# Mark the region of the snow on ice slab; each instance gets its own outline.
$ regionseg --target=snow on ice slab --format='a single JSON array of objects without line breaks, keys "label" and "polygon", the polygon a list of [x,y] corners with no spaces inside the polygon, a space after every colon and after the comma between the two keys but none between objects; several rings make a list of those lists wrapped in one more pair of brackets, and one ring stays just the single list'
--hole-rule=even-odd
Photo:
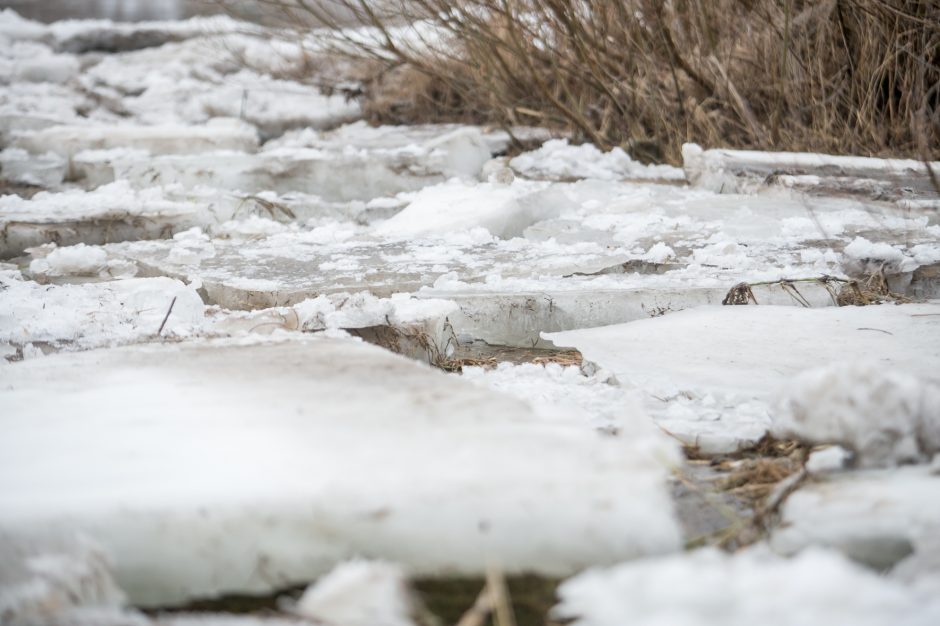
[{"label": "snow on ice slab", "polygon": [[771,544],[775,550],[789,554],[813,545],[827,546],[839,550],[853,559],[878,569],[890,568],[910,554],[937,549],[936,540],[940,533],[940,470],[936,463],[931,465],[912,466],[883,470],[855,471],[829,474],[803,486],[789,497],[783,505],[781,523],[772,533]]},{"label": "snow on ice slab", "polygon": [[125,182],[117,182],[90,192],[74,190],[59,193],[41,192],[27,200],[14,195],[0,196],[0,258],[10,258],[21,254],[25,249],[51,242],[67,245],[79,243],[96,244],[133,239],[157,238],[198,225],[213,223],[216,219],[227,220],[231,215],[214,216],[210,203],[186,202],[172,199],[161,189],[155,188],[139,191],[133,189]]},{"label": "snow on ice slab", "polygon": [[569,620],[575,626],[748,626],[763,624],[770,626],[803,626],[809,624],[833,626],[932,626],[940,621],[940,598],[929,586],[908,586],[876,575],[830,551],[810,550],[790,559],[778,557],[759,547],[730,555],[709,549],[669,557],[645,559],[604,570],[592,569],[562,584],[558,592],[561,601],[554,611],[556,617]]},{"label": "snow on ice slab", "polygon": [[0,345],[7,344],[21,350],[30,345],[34,347],[41,345],[51,349],[80,349],[154,339],[172,303],[173,309],[163,328],[163,337],[186,337],[202,329],[205,324],[203,303],[196,292],[178,281],[166,278],[146,278],[71,285],[40,285],[34,281],[21,280],[11,272],[0,272]]},{"label": "snow on ice slab", "polygon": [[253,309],[292,304],[322,294],[367,291],[381,297],[400,292],[413,292],[424,286],[462,279],[479,281],[482,286],[488,275],[522,276],[537,284],[539,275],[563,276],[581,270],[593,271],[624,260],[624,254],[594,246],[557,246],[553,244],[538,244],[522,247],[517,243],[496,241],[484,230],[456,234],[450,238],[403,241],[379,240],[351,224],[334,223],[306,231],[289,231],[253,241],[210,239],[205,236],[179,234],[174,241],[156,241],[116,244],[108,247],[109,253],[135,262],[147,271],[171,276],[199,278],[211,302],[233,309]]},{"label": "snow on ice slab", "polygon": [[615,326],[544,334],[554,345],[577,348],[588,359],[615,373],[621,383],[631,383],[664,400],[655,412],[660,424],[685,442],[719,453],[759,439],[770,426],[770,401],[791,377],[810,367],[841,361],[873,359],[887,367],[934,379],[940,371],[940,303],[813,309],[767,306],[702,307]]},{"label": "snow on ice slab", "polygon": [[506,571],[566,575],[589,564],[608,563],[679,549],[680,537],[666,486],[668,468],[647,452],[657,445],[665,458],[674,458],[674,444],[651,427],[640,439],[605,436],[581,425],[545,422],[526,405],[368,345],[348,340],[312,339],[242,346],[222,343],[154,345],[55,355],[0,367],[0,429],[0,535],[31,545],[80,532],[101,544],[113,558],[117,583],[140,605],[166,605],[225,592],[263,592],[314,579],[340,561],[357,555],[401,562],[411,574],[480,574],[494,564]]}]

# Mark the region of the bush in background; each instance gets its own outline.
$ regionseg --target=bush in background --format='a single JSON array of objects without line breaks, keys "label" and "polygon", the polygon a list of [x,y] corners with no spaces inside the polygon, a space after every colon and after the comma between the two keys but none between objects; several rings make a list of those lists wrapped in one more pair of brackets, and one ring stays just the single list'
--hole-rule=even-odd
[{"label": "bush in background", "polygon": [[[470,121],[508,126],[531,124],[553,127],[605,148],[621,146],[642,160],[679,162],[681,143],[691,141],[710,146],[912,157],[927,160],[940,159],[940,0],[408,0],[403,2],[367,0],[258,0],[281,6],[290,23],[305,17],[336,27],[335,50],[374,61],[364,100],[368,114],[376,122]],[[368,30],[343,29],[350,15]],[[420,37],[401,25],[414,23],[430,36]],[[332,16],[343,14],[343,24]]]}]

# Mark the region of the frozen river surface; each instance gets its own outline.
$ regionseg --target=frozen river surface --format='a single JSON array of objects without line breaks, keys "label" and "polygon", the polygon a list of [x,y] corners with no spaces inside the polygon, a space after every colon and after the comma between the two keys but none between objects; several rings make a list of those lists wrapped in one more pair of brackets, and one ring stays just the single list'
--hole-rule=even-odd
[{"label": "frozen river surface", "polygon": [[[415,613],[408,587],[413,579],[489,578],[496,596],[502,575],[528,573],[561,583],[551,620],[585,626],[670,625],[940,625],[940,204],[922,162],[684,147],[684,168],[637,163],[624,150],[572,144],[544,129],[514,128],[532,150],[511,155],[505,130],[461,125],[369,126],[355,97],[320,90],[321,78],[359,87],[322,47],[323,31],[302,39],[219,16],[190,18],[195,2],[18,0],[23,15],[43,21],[80,15],[115,19],[45,23],[0,11],[0,620],[4,625],[221,626],[407,626],[432,623]],[[135,609],[187,606],[232,594],[265,596],[277,610],[246,618],[143,614]],[[289,593],[313,585],[297,604]]]}]

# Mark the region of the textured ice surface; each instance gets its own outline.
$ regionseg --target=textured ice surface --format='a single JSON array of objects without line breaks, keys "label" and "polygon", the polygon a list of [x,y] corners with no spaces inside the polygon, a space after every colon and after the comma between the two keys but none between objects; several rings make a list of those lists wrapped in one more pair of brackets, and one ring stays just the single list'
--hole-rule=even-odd
[{"label": "textured ice surface", "polygon": [[589,425],[615,436],[642,439],[652,424],[635,418],[644,411],[640,408],[641,396],[636,391],[622,388],[604,372],[586,375],[576,366],[563,366],[552,363],[544,365],[500,363],[495,369],[488,370],[477,367],[464,367],[461,375],[464,379],[520,398],[528,403],[545,419]]},{"label": "textured ice surface", "polygon": [[[813,366],[875,357],[887,371],[899,370],[935,379],[940,366],[940,307],[937,303],[813,309],[794,307],[756,306],[703,307],[621,325],[548,334],[546,338],[559,346],[578,348],[586,358],[613,372],[621,383],[636,385],[654,396],[653,414],[661,426],[687,443],[718,452],[759,439],[771,426],[771,405],[775,395],[796,375]],[[870,384],[862,378],[856,384]],[[872,405],[860,410],[875,410]]]},{"label": "textured ice surface", "polygon": [[773,626],[801,626],[809,623],[836,626],[880,626],[888,623],[909,626],[929,626],[940,620],[940,602],[934,588],[908,586],[876,575],[830,551],[808,550],[790,559],[781,558],[759,548],[730,555],[710,549],[670,557],[642,560],[607,569],[592,569],[562,584],[558,593],[561,601],[554,611],[557,617],[571,619],[576,626],[657,626],[667,624],[681,626],[750,626],[758,623]]},{"label": "textured ice surface", "polygon": [[785,553],[794,553],[811,545],[825,545],[841,551],[855,560],[879,569],[890,568],[913,553],[937,554],[936,538],[940,532],[940,500],[936,496],[940,488],[940,472],[935,464],[880,470],[868,470],[826,474],[791,494],[783,506],[781,523],[772,534],[771,543],[775,550]]},{"label": "textured ice surface", "polygon": [[21,279],[12,272],[0,272],[0,344],[9,344],[21,350],[29,346],[51,349],[79,349],[149,340],[155,338],[162,322],[172,303],[173,310],[163,329],[163,337],[188,337],[204,329],[204,305],[194,290],[175,280],[164,278],[146,278],[73,285],[40,285],[35,282]]},{"label": "textured ice surface", "polygon": [[606,563],[679,549],[680,536],[666,488],[667,465],[644,451],[659,449],[662,458],[675,458],[675,443],[653,429],[640,439],[606,436],[582,425],[546,421],[520,401],[492,393],[377,348],[348,340],[312,339],[248,345],[156,345],[62,354],[0,366],[0,428],[0,535],[32,545],[65,533],[82,532],[101,544],[114,563],[115,579],[136,604],[167,604],[226,591],[261,592],[316,578],[338,562],[356,555],[399,561],[409,572],[425,574],[480,574],[488,567],[564,576],[592,563]]}]

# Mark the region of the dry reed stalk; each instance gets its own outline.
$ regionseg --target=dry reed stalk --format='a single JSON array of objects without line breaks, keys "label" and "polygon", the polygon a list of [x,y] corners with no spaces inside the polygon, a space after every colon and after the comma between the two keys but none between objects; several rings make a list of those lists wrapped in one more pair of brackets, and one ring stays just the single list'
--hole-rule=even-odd
[{"label": "dry reed stalk", "polygon": [[[508,125],[526,123],[554,126],[603,147],[621,146],[643,160],[679,161],[681,144],[687,141],[747,148],[909,156],[927,161],[940,158],[940,2],[936,0],[443,0],[255,0],[283,13],[285,23],[335,26],[335,51],[372,60],[380,68],[366,91],[366,108],[373,120],[403,122],[458,120]],[[417,47],[404,44],[395,27],[419,20],[444,35]],[[350,23],[366,24],[374,35],[369,42],[344,27]]]}]

